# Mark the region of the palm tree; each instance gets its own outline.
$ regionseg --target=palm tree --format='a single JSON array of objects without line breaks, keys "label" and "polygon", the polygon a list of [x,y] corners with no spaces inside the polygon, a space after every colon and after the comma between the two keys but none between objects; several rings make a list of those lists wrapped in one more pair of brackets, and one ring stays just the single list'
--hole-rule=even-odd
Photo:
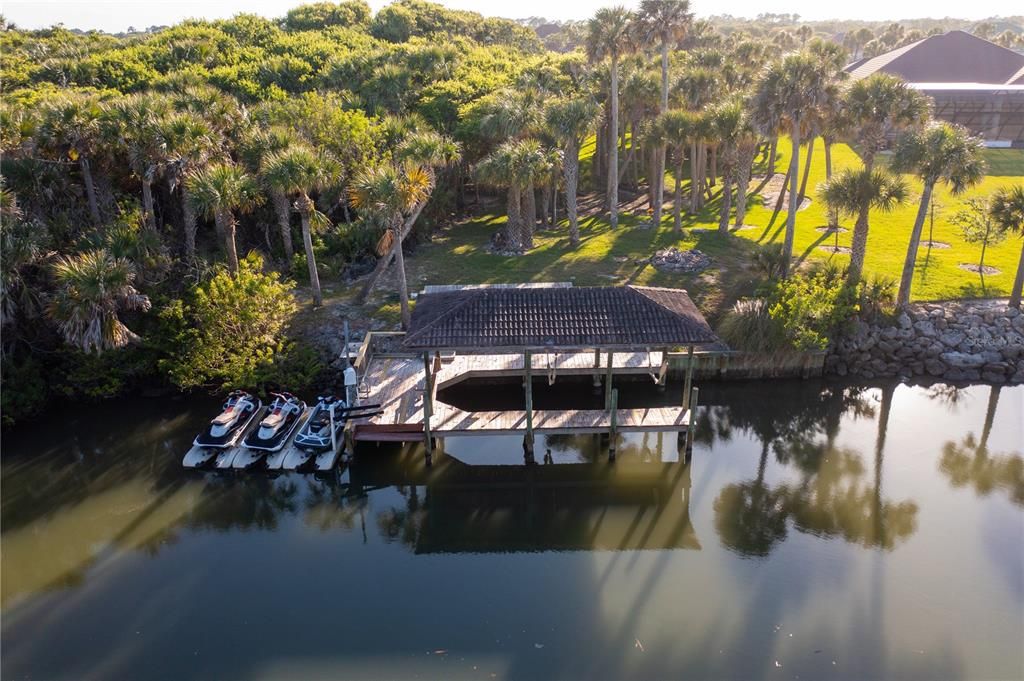
[{"label": "palm tree", "polygon": [[309,194],[326,188],[336,183],[341,175],[340,165],[331,157],[305,146],[296,144],[276,153],[266,160],[263,172],[267,182],[278,190],[295,197],[294,207],[300,215],[304,246],[315,307],[322,305],[322,295],[311,236],[313,227],[322,227],[330,223],[328,218],[317,210]]},{"label": "palm tree", "polygon": [[817,108],[827,95],[827,71],[821,68],[816,58],[806,53],[788,55],[782,61],[773,63],[765,70],[757,84],[754,99],[755,116],[761,124],[777,124],[788,129],[791,137],[790,179],[789,200],[784,247],[784,272],[788,273],[794,242],[796,213],[799,207],[798,193],[799,181],[799,151],[806,113]]},{"label": "palm tree", "polygon": [[717,145],[719,161],[722,167],[722,197],[719,227],[721,233],[728,233],[732,191],[741,147],[750,147],[755,143],[756,135],[754,127],[747,114],[743,101],[737,99],[723,103],[709,112],[709,125],[712,137]]},{"label": "palm tree", "polygon": [[[478,164],[476,170],[479,177],[486,183],[507,188],[508,193],[507,206],[506,239],[511,249],[518,251],[526,250],[532,247],[533,227],[529,220],[529,196],[534,179],[543,172],[545,157],[543,147],[535,140],[507,141]],[[525,203],[527,208],[527,216],[523,215]]]},{"label": "palm tree", "polygon": [[77,162],[80,170],[87,197],[91,219],[96,226],[101,225],[102,221],[98,205],[91,167],[91,161],[99,145],[102,109],[97,98],[90,96],[64,96],[46,103],[41,109],[36,135],[41,146]]},{"label": "palm tree", "polygon": [[160,133],[166,147],[166,156],[167,160],[165,173],[171,193],[180,186],[182,207],[185,254],[189,261],[194,261],[196,254],[196,242],[197,216],[184,179],[196,168],[202,167],[220,148],[220,138],[203,119],[191,113],[179,113],[160,121]]},{"label": "palm tree", "polygon": [[149,298],[134,289],[135,268],[130,261],[112,256],[103,249],[84,252],[73,256],[63,256],[54,264],[53,271],[58,288],[47,310],[65,340],[85,352],[98,352],[123,346],[139,338],[118,317],[120,310],[149,310],[151,306]]},{"label": "palm tree", "polygon": [[266,174],[266,161],[276,153],[287,149],[290,145],[298,143],[299,139],[291,129],[278,126],[267,127],[255,127],[243,136],[238,147],[240,155],[250,170],[256,173],[269,194],[278,225],[284,251],[286,267],[290,268],[294,255],[294,249],[291,226],[291,204],[285,191],[270,181]]},{"label": "palm tree", "polygon": [[186,178],[185,185],[194,209],[214,220],[217,225],[218,231],[223,237],[230,271],[234,273],[238,271],[238,257],[236,243],[236,220],[234,211],[249,212],[263,201],[258,185],[254,179],[240,168],[228,162],[218,162],[195,171]]},{"label": "palm tree", "polygon": [[613,230],[618,227],[618,182],[619,88],[619,58],[631,50],[633,37],[632,32],[633,14],[620,5],[615,7],[599,9],[588,22],[587,28],[586,49],[588,58],[592,63],[602,61],[607,57],[610,61],[610,98],[608,186],[608,204],[610,212],[610,223]]},{"label": "palm tree", "polygon": [[856,215],[856,220],[852,243],[852,254],[847,276],[849,285],[856,285],[860,280],[862,273],[869,228],[869,210],[874,208],[883,212],[891,212],[906,199],[907,192],[906,185],[901,177],[892,175],[879,170],[869,170],[865,168],[860,170],[848,169],[836,175],[820,189],[820,193],[828,207],[840,213]]},{"label": "palm tree", "polygon": [[958,195],[980,182],[985,172],[982,142],[963,127],[945,122],[935,122],[925,129],[907,133],[898,142],[892,164],[893,170],[897,172],[913,172],[921,179],[923,186],[919,207],[911,235],[903,267],[897,300],[897,304],[902,307],[909,304],[914,269],[922,231],[934,188],[939,181],[949,183],[952,195]]},{"label": "palm tree", "polygon": [[564,188],[570,232],[570,243],[575,247],[579,242],[579,230],[577,196],[579,173],[579,152],[584,139],[596,129],[600,116],[600,106],[590,98],[576,97],[557,100],[550,103],[546,109],[545,118],[549,129],[553,135],[563,146],[563,162]]},{"label": "palm tree", "polygon": [[[999,189],[993,196],[990,209],[993,220],[1001,230],[1014,232],[1024,238],[1024,185],[1018,184],[1012,187]],[[1022,250],[1015,279],[1009,300],[1009,306],[1019,309],[1021,304],[1022,290],[1024,286],[1024,245]]]},{"label": "palm tree", "polygon": [[677,233],[681,233],[682,225],[681,221],[682,209],[682,180],[683,166],[686,156],[686,149],[690,147],[700,123],[700,116],[692,112],[683,110],[671,110],[658,119],[654,127],[656,134],[670,143],[675,156],[673,209],[674,217],[674,228]]},{"label": "palm tree", "polygon": [[428,171],[418,165],[409,163],[395,166],[389,164],[364,168],[353,179],[349,188],[350,200],[356,208],[377,216],[391,235],[391,241],[397,245],[396,254],[402,325],[403,329],[409,329],[410,317],[409,300],[403,253],[400,244],[400,230],[405,217],[429,199],[432,182]]},{"label": "palm tree", "polygon": [[109,142],[123,150],[127,157],[131,171],[140,180],[142,188],[144,223],[149,230],[156,231],[156,225],[152,186],[162,169],[165,160],[166,144],[160,132],[160,119],[170,113],[170,102],[164,97],[147,93],[126,96],[116,101],[104,111],[103,129]]},{"label": "palm tree", "polygon": [[460,145],[449,138],[432,131],[409,133],[403,141],[396,146],[395,157],[404,163],[419,167],[428,177],[428,187],[422,201],[410,211],[396,238],[387,238],[391,244],[390,249],[381,247],[386,244],[378,244],[378,250],[385,250],[385,255],[381,257],[356,298],[357,304],[363,304],[380,276],[397,256],[403,242],[407,238],[420,214],[428,201],[437,182],[436,170],[452,166],[457,163],[461,156]]},{"label": "palm tree", "polygon": [[[639,20],[645,41],[657,41],[659,47],[661,62],[661,97],[659,105],[659,115],[667,114],[669,103],[669,48],[683,39],[692,20],[688,0],[642,0],[639,9]],[[667,144],[663,141],[657,149],[654,194],[654,225],[660,225],[664,194],[664,181]]]},{"label": "palm tree", "polygon": [[930,113],[930,99],[919,91],[912,88],[899,77],[881,72],[877,72],[869,77],[856,81],[849,86],[843,98],[843,116],[847,125],[849,135],[858,146],[865,166],[869,171],[873,168],[874,156],[884,145],[888,136],[900,131],[921,126],[927,121]]},{"label": "palm tree", "polygon": [[[717,95],[721,92],[722,85],[716,71],[707,67],[695,65],[683,72],[676,86],[677,92],[688,110],[699,113],[712,103]],[[703,207],[704,178],[706,167],[706,151],[702,135],[696,134],[698,130],[694,129],[694,134],[691,138],[690,168],[691,174],[690,197],[690,212],[695,213]],[[702,120],[697,118],[698,124]]]}]

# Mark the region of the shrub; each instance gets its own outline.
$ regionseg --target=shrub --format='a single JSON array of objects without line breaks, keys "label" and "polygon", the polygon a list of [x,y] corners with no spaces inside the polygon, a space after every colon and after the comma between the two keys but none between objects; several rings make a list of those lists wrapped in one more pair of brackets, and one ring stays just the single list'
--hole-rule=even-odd
[{"label": "shrub", "polygon": [[734,349],[752,352],[770,354],[783,351],[790,346],[781,325],[769,314],[769,302],[764,298],[738,300],[726,314],[719,325],[719,336]]},{"label": "shrub", "polygon": [[264,273],[262,257],[252,252],[240,264],[235,277],[222,268],[210,279],[193,287],[185,300],[174,300],[160,312],[167,331],[160,336],[167,339],[168,356],[159,363],[173,382],[184,388],[212,385],[225,389],[261,387],[275,377],[274,366],[290,351],[284,331],[298,307],[292,295],[293,282],[281,282],[278,272]]},{"label": "shrub", "polygon": [[775,281],[781,278],[784,272],[787,258],[783,245],[773,243],[758,249],[754,255],[753,261],[755,269],[770,281]]},{"label": "shrub", "polygon": [[832,267],[823,267],[806,274],[795,275],[778,283],[769,301],[771,318],[779,323],[788,341],[798,350],[821,350],[826,348],[831,338],[850,323],[859,310],[859,290],[847,286],[842,270]]}]

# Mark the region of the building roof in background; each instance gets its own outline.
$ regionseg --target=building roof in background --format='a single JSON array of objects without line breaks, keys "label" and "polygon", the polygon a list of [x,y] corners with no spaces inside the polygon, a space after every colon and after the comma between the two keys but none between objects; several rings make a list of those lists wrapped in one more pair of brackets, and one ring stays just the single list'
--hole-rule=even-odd
[{"label": "building roof in background", "polygon": [[1009,84],[1017,82],[1024,77],[1024,55],[972,35],[963,31],[956,30],[924,39],[861,62],[856,62],[846,68],[853,80],[861,79],[880,71],[899,76],[911,83],[958,83]]},{"label": "building roof in background", "polygon": [[538,349],[634,349],[713,343],[718,339],[685,290],[634,286],[617,287],[496,288],[482,287],[423,293],[418,297],[408,332],[402,345],[408,350],[431,350],[454,349],[466,352],[479,351]]}]

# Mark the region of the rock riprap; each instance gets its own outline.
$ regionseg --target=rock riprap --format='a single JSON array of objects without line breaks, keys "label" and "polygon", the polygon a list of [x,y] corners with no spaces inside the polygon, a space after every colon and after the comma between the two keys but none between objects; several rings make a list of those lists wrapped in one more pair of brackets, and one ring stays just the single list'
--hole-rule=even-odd
[{"label": "rock riprap", "polygon": [[711,265],[711,257],[696,249],[681,251],[674,247],[658,250],[649,260],[653,266],[660,270],[685,273],[693,273],[702,271]]}]

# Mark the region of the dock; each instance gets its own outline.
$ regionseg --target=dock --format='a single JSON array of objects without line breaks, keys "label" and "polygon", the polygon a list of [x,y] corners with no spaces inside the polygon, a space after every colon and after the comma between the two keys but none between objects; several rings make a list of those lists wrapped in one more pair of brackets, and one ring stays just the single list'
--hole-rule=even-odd
[{"label": "dock", "polygon": [[[425,376],[423,360],[418,356],[386,354],[377,357],[371,350],[367,358],[363,379],[368,390],[360,399],[365,402],[382,405],[383,414],[354,426],[355,440],[384,441],[415,441],[423,439]],[[488,354],[484,355],[456,355],[443,362],[433,378],[430,430],[437,437],[472,435],[508,435],[525,432],[527,425],[527,410],[477,411],[469,412],[436,400],[437,392],[466,380],[525,376],[524,354]],[[532,410],[533,431],[544,434],[580,434],[609,432],[614,417],[608,409]],[[617,409],[614,416],[619,432],[686,431],[690,418],[690,409],[682,406],[638,409]],[[542,376],[554,370],[555,376],[605,376],[608,370],[607,355],[589,352],[531,354],[531,375]],[[664,352],[613,353],[612,375],[659,375],[664,357]]]}]

